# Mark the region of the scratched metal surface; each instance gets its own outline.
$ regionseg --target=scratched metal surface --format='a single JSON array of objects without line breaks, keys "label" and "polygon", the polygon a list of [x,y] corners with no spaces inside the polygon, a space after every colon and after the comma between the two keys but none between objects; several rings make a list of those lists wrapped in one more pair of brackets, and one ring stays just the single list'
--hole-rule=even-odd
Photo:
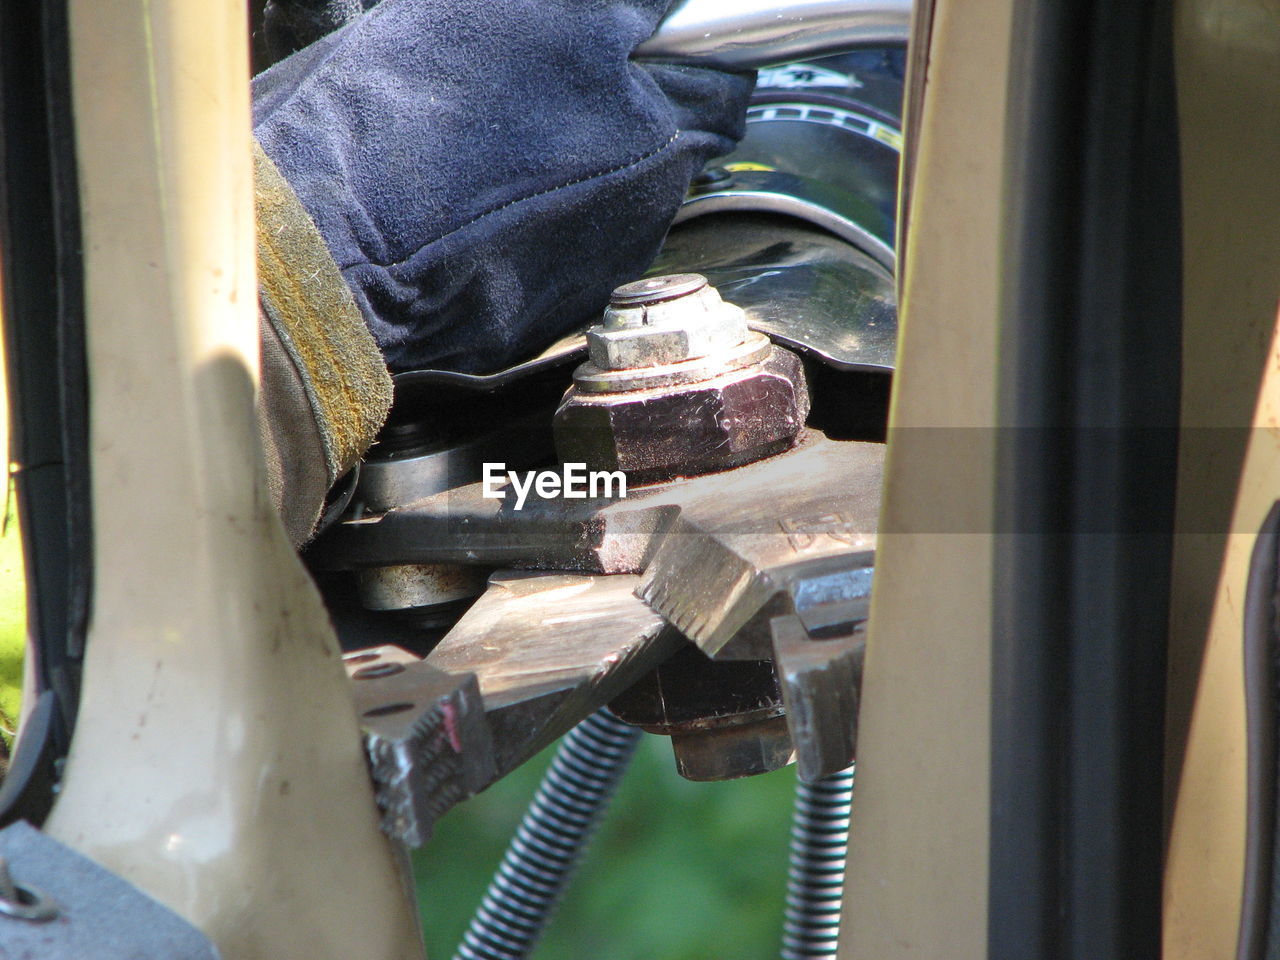
[{"label": "scratched metal surface", "polygon": [[391,645],[353,651],[345,655],[386,832],[415,848],[427,842],[435,822],[450,808],[506,775],[669,657],[684,641],[634,594],[639,581],[635,575],[606,576],[557,572],[498,571],[490,579],[488,589],[424,660]]},{"label": "scratched metal surface", "polygon": [[428,656],[425,662],[449,674],[475,673],[492,731],[498,777],[523,762],[665,659],[683,642],[635,594],[639,579],[632,575],[603,576],[571,573],[499,571],[490,578],[490,588]]},{"label": "scratched metal surface", "polygon": [[[520,511],[511,492],[505,499],[485,498],[480,482],[420,500],[380,516],[338,524],[308,552],[308,562],[320,568],[350,568],[373,565],[454,563],[606,573],[642,573],[680,515],[689,521],[679,529],[689,536],[734,534],[733,544],[751,550],[752,557],[802,558],[856,548],[874,533],[883,464],[883,444],[830,440],[815,431],[806,431],[792,450],[734,470],[630,489],[626,499],[542,499],[532,492]],[[753,536],[763,537],[758,548],[751,545]]]}]

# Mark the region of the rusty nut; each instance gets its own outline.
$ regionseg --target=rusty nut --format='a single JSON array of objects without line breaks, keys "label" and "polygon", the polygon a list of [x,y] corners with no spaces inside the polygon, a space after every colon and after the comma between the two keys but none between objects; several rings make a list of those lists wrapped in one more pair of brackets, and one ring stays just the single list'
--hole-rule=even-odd
[{"label": "rusty nut", "polygon": [[555,446],[562,463],[585,463],[588,470],[622,470],[632,482],[641,483],[700,474],[742,465],[789,448],[804,425],[810,404],[801,361],[791,352],[775,346],[761,363],[692,384],[612,393],[589,393],[572,387],[556,412],[554,423]]}]

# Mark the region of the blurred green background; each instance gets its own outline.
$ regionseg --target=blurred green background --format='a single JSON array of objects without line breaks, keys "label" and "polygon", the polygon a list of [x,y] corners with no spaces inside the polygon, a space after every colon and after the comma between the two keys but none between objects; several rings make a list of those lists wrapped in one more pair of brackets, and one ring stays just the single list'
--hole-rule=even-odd
[{"label": "blurred green background", "polygon": [[7,759],[18,714],[21,686],[22,661],[25,632],[25,613],[21,545],[14,509],[11,485],[4,507],[4,519],[0,525],[0,742],[0,771]]},{"label": "blurred green background", "polygon": [[[16,515],[16,506],[8,461],[8,414],[0,417],[0,451],[4,451],[6,468],[5,500],[0,523],[0,774],[5,769],[17,721],[21,690],[22,662],[25,639],[25,587],[23,573],[21,542]],[[3,354],[0,350],[0,410],[8,411]]]},{"label": "blurred green background", "polygon": [[[777,957],[780,946],[787,845],[795,783],[794,767],[745,780],[719,783],[692,783],[677,776],[668,739],[646,734],[566,897],[534,954],[537,958],[591,958],[595,960],[759,960]],[[447,960],[452,954],[553,753],[554,746],[492,788],[445,815],[427,847],[413,858],[430,960]]]}]

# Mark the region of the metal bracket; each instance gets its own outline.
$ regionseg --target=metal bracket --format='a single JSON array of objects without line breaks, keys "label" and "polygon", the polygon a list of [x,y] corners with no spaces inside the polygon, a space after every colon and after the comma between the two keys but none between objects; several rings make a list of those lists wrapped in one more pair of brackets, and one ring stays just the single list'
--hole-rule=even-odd
[{"label": "metal bracket", "polygon": [[682,642],[634,593],[638,577],[505,571],[493,574],[488,590],[424,660],[391,646],[347,653],[345,661],[354,686],[380,805],[384,811],[383,830],[414,847],[426,842],[435,821],[452,806],[510,772],[667,658]]}]

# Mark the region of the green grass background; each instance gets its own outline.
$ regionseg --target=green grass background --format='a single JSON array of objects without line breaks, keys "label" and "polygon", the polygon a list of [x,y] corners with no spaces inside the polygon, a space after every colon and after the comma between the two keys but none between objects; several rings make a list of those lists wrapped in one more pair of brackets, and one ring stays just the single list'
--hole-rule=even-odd
[{"label": "green grass background", "polygon": [[[763,960],[779,955],[787,845],[795,783],[794,767],[731,783],[691,783],[677,776],[668,739],[646,734],[566,897],[534,955],[538,958],[590,958],[596,960]],[[555,748],[551,748],[494,787],[445,815],[427,847],[413,858],[429,956],[434,960],[450,958]]]},{"label": "green grass background", "polygon": [[[0,738],[4,739],[0,754],[7,759],[20,705],[23,651],[25,642],[25,587],[23,575],[22,552],[12,482],[6,469],[6,494],[0,530]],[[0,350],[0,407],[5,413],[0,419],[0,450],[5,453],[4,464],[8,465],[8,406],[5,385],[3,352]]]},{"label": "green grass background", "polygon": [[13,506],[12,495],[6,498],[4,527],[0,528],[0,734],[4,738],[6,754],[11,741],[20,705],[23,652],[25,636],[25,598],[20,537]]}]

